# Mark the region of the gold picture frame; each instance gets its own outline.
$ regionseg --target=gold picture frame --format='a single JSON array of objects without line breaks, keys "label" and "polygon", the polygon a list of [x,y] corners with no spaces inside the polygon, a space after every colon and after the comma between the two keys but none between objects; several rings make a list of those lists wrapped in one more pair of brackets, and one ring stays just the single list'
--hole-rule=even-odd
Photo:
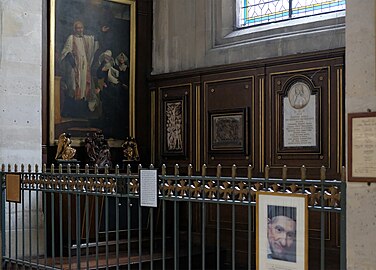
[{"label": "gold picture frame", "polygon": [[111,146],[119,146],[128,137],[135,137],[135,95],[136,31],[136,0],[50,0],[49,5],[50,16],[49,33],[50,37],[49,50],[50,67],[49,72],[49,145],[55,145],[60,134],[64,132],[70,134],[72,139],[72,145],[77,146],[82,145],[87,134],[101,130]]},{"label": "gold picture frame", "polygon": [[304,194],[279,193],[258,191],[256,197],[256,269],[280,269],[303,270],[308,270],[308,197]]}]

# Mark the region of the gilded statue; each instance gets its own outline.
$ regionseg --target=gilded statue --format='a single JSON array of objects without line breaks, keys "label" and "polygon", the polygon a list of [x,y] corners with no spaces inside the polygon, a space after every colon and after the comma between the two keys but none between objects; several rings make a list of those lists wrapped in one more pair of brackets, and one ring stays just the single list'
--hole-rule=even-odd
[{"label": "gilded statue", "polygon": [[122,144],[124,157],[125,157],[125,161],[139,161],[139,156],[137,144],[134,138],[127,138],[125,142]]},{"label": "gilded statue", "polygon": [[75,149],[71,147],[71,143],[70,134],[62,133],[59,137],[58,141],[58,145],[56,154],[55,159],[70,160],[72,160],[76,153],[76,149]]}]

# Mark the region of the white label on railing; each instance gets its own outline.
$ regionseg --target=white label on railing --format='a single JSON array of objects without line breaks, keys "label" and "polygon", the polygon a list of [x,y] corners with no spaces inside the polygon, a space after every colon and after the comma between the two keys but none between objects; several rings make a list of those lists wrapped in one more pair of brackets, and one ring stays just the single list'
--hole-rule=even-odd
[{"label": "white label on railing", "polygon": [[140,170],[140,188],[141,206],[150,207],[157,207],[157,170],[156,170],[142,169],[144,170]]}]

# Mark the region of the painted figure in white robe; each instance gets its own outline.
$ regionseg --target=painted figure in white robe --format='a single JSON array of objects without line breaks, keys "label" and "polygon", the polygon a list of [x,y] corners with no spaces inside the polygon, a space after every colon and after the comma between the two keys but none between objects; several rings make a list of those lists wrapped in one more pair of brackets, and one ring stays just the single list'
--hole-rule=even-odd
[{"label": "painted figure in white robe", "polygon": [[88,101],[89,109],[94,111],[95,104],[91,104],[94,94],[95,87],[93,81],[91,73],[91,66],[92,66],[95,54],[99,47],[98,43],[92,35],[84,35],[84,24],[80,21],[76,21],[73,26],[74,30],[74,34],[70,35],[67,39],[61,54],[61,60],[65,62],[66,66],[65,80],[69,94],[72,97],[76,100],[83,100]]}]

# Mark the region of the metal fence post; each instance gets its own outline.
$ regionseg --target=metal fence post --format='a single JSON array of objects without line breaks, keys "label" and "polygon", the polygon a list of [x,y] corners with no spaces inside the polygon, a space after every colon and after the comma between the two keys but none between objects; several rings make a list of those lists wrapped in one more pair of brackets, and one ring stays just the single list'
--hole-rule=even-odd
[{"label": "metal fence post", "polygon": [[3,268],[3,253],[5,245],[4,244],[4,237],[3,239],[4,233],[4,227],[3,225],[5,212],[4,210],[5,204],[3,201],[3,185],[4,169],[4,165],[2,165],[0,172],[0,270],[4,269]]},{"label": "metal fence post", "polygon": [[346,173],[346,168],[342,166],[341,177],[341,198],[340,205],[341,209],[340,216],[340,269],[345,269],[347,268],[346,263],[347,258],[346,257],[346,194],[347,190]]}]

